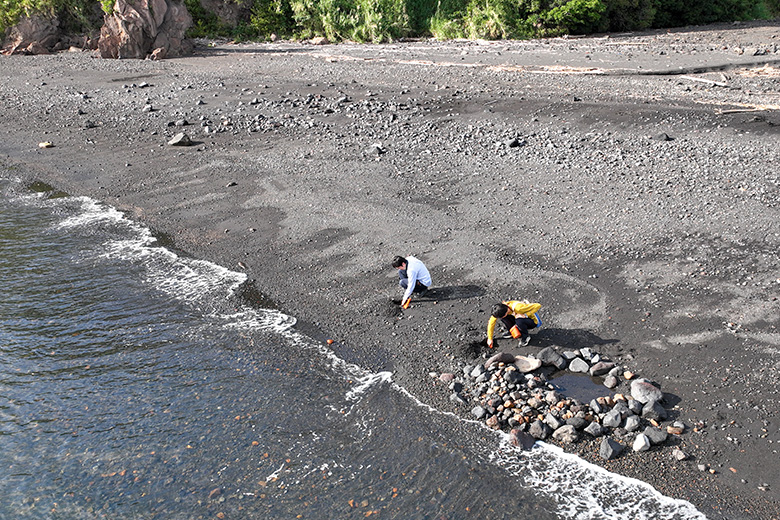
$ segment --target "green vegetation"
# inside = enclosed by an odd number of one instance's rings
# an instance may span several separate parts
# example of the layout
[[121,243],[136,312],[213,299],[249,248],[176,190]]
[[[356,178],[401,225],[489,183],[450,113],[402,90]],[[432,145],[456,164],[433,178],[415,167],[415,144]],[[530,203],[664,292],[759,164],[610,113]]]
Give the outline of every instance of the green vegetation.
[[0,0],[0,35],[4,34],[6,30],[18,22],[22,16],[39,15],[46,17],[57,17],[63,30],[72,33],[88,33],[100,27],[102,23],[102,16],[100,12],[101,4],[93,0]]
[[[195,37],[228,37],[241,40],[270,38],[274,35],[284,38],[309,38],[322,35],[332,41],[385,42],[407,37],[507,39],[636,30],[780,17],[780,0],[328,0],[223,0],[224,6],[249,7],[239,22],[228,25],[202,7],[199,0],[183,0],[193,18],[194,24],[188,35]],[[87,32],[100,25],[99,11],[110,12],[116,0],[0,0],[0,32],[16,23],[21,16],[33,14],[57,15],[70,32]]]

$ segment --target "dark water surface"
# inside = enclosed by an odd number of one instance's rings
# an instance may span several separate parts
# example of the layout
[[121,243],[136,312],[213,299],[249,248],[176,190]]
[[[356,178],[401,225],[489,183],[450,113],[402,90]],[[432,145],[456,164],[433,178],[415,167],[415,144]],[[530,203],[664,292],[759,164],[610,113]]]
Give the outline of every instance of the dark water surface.
[[0,518],[30,519],[155,518],[451,518],[704,518],[690,504],[665,498],[643,483],[619,477],[543,444],[523,453],[508,445],[504,436],[477,424],[429,409],[392,382],[391,374],[366,372],[337,358],[328,349],[296,331],[293,319],[276,311],[249,307],[233,297],[245,276],[207,262],[181,257],[158,245],[151,233],[111,208],[86,198],[52,197],[50,193],[31,193],[10,178],[0,181],[0,459]]

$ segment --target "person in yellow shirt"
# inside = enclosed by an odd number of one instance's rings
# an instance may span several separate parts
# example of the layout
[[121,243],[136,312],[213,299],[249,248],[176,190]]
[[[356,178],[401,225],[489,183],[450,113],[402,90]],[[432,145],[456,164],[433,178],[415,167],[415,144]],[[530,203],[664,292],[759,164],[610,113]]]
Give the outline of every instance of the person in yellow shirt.
[[499,319],[509,331],[509,332],[514,339],[519,339],[519,346],[526,346],[530,341],[529,329],[533,329],[541,326],[541,321],[537,314],[541,308],[541,304],[537,303],[531,303],[525,300],[511,300],[496,304],[493,306],[487,328],[487,344],[491,349],[493,346],[493,337],[496,323]]

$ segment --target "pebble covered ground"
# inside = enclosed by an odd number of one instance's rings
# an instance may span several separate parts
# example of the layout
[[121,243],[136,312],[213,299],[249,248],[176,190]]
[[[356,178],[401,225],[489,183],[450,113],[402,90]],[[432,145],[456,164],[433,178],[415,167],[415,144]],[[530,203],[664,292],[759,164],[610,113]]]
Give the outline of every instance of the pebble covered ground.
[[[596,353],[619,368],[654,382],[663,394],[664,428],[680,423],[672,441],[633,451],[634,437],[611,436],[625,448],[617,457],[602,457],[602,437],[577,434],[577,441],[549,439],[609,470],[647,481],[667,495],[691,501],[710,518],[774,519],[780,517],[780,475],[777,470],[780,412],[777,396],[780,239],[780,34],[777,23],[755,23],[630,34],[523,42],[410,41],[384,45],[237,44],[201,41],[194,57],[160,61],[110,61],[80,52],[2,58],[0,160],[6,169],[71,193],[104,200],[151,226],[167,245],[249,274],[248,297],[299,318],[299,327],[319,340],[331,339],[336,355],[372,370],[392,370],[394,380],[427,404],[473,419],[473,408],[507,406],[453,399],[446,373],[465,378],[493,354],[483,344],[490,306],[505,298],[540,301],[545,325],[526,348],[498,341],[497,352],[536,357],[543,351]],[[431,269],[435,288],[405,311],[392,301],[400,296],[390,261],[396,254],[419,256]],[[568,403],[571,415],[600,416],[589,403]],[[512,400],[529,407],[530,394]]]

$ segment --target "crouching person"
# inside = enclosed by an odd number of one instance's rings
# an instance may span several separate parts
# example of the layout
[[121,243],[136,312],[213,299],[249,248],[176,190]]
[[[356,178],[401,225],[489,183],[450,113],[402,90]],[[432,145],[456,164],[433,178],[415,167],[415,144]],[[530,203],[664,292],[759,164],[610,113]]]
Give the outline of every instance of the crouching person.
[[537,303],[531,303],[525,300],[511,300],[494,305],[492,309],[487,329],[487,344],[491,349],[493,346],[493,339],[496,322],[500,320],[507,329],[513,338],[519,340],[519,346],[525,346],[529,344],[530,340],[529,330],[534,329],[541,326],[541,321],[537,313],[541,308],[541,304]]

